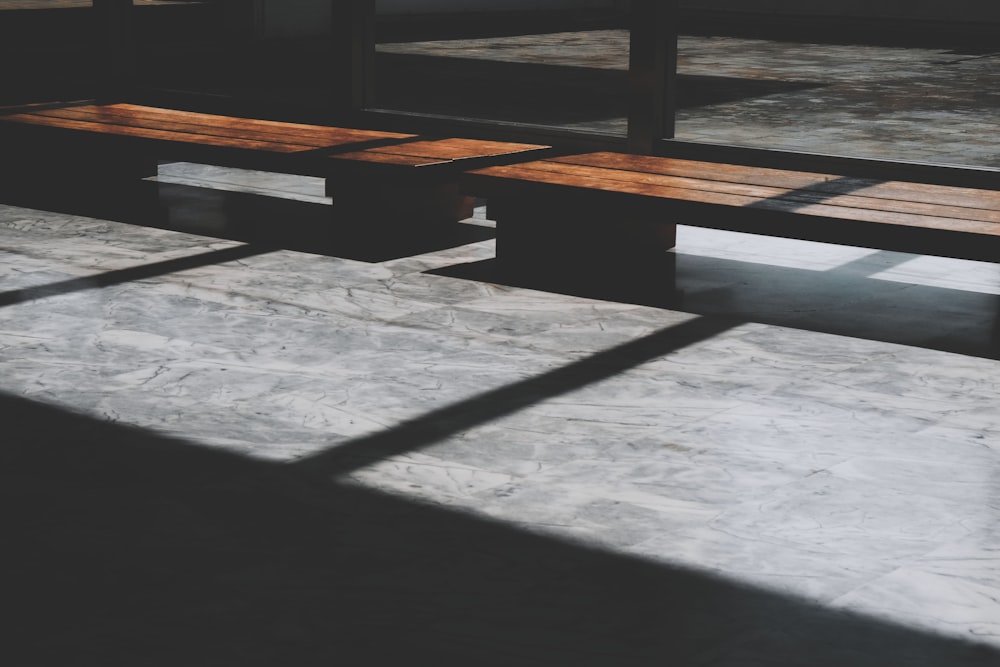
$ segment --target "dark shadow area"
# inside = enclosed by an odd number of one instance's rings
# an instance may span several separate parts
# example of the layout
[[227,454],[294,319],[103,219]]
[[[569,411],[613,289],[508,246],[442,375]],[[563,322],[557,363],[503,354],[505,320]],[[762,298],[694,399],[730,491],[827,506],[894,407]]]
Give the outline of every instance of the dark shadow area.
[[262,110],[302,115],[318,122],[329,121],[330,105],[337,92],[333,89],[333,76],[322,67],[333,62],[334,52],[330,44],[315,38],[274,40],[226,39],[217,36],[204,41],[194,39],[165,44],[155,42],[140,51],[138,88],[133,94],[136,98],[163,99],[172,107],[174,98],[184,101],[185,94],[201,94],[194,99],[198,110],[210,110],[217,105],[255,110],[259,106]]
[[[373,217],[359,218],[340,213],[337,206],[247,193],[224,191],[165,183],[159,183],[159,196],[170,202],[171,216],[167,223],[170,229],[258,243],[274,244],[286,249],[334,256],[363,262],[380,262],[447,249],[492,238],[494,229],[455,222],[430,225],[413,224],[409,219],[377,219]],[[220,216],[205,215],[206,207],[220,211]]]
[[[590,275],[568,275],[555,268],[548,272],[512,277],[502,270],[495,259],[448,267],[431,272],[437,275],[488,282],[583,297],[677,310],[710,317],[724,317],[804,330],[914,346],[991,359],[1000,359],[1000,304],[996,295],[953,289],[872,279],[867,271],[851,266],[824,271],[815,271],[680,253],[666,253],[662,270],[653,281],[601,271],[598,266]],[[899,262],[876,262],[884,270]],[[912,257],[898,253],[884,253],[883,258],[891,256]]]
[[[92,98],[100,87],[106,74],[102,69],[108,66],[102,51],[106,37],[98,13],[89,2],[70,2],[58,0],[10,0],[0,3],[0,57],[7,66],[0,69],[0,104]],[[181,2],[141,0],[135,3],[134,18],[138,35],[137,58],[145,74],[162,79],[168,62],[185,54],[214,55],[201,64],[203,71],[224,60],[218,56],[229,53],[223,44],[227,39],[223,18],[223,2],[186,0]],[[198,69],[188,68],[188,76],[194,76]]]
[[828,667],[987,667],[1000,659],[996,651],[841,612],[680,568],[661,565],[533,534],[468,515],[298,473],[284,466],[265,464],[118,424],[97,421],[5,394],[0,399],[6,434],[0,452],[6,535],[5,604],[16,612],[8,623],[5,654],[21,667],[51,667],[73,664],[214,667],[367,665],[584,665],[588,666],[777,664]]
[[624,71],[531,63],[518,63],[481,59],[412,55],[380,52],[376,54],[378,84],[375,105],[382,108],[452,116],[551,125],[625,117],[627,112],[627,77]]
[[[532,238],[524,236],[515,242],[546,248],[550,255],[530,260],[528,265],[494,259],[435,269],[433,274],[591,298],[677,310],[710,317],[722,317],[994,359],[1000,358],[1000,310],[997,295],[876,279],[871,276],[913,259],[915,255],[878,249],[860,259],[830,269],[818,271],[686,254],[681,250],[648,254],[634,242],[615,250],[606,244],[593,249],[579,247],[580,229],[593,224],[623,226],[619,217],[628,204],[622,203],[601,214],[596,197],[581,207],[578,192],[560,200],[560,193],[553,190],[548,199],[537,202],[535,211],[548,207]],[[962,252],[952,255],[948,230],[933,236],[900,236],[900,231],[876,226],[849,227],[851,220],[780,216],[879,184],[879,180],[841,176],[777,194],[740,207],[700,207],[698,202],[673,202],[673,220],[701,218],[705,227],[740,232],[747,221],[741,212],[756,208],[754,226],[762,235],[855,245],[862,248],[904,247],[912,252],[938,253],[946,256],[971,257],[969,243],[957,244]],[[993,259],[985,240],[979,242],[986,258]]]
[[65,8],[61,9],[8,9],[0,13],[0,59],[4,64],[0,71],[0,105],[11,105],[24,102],[60,99],[75,99],[92,96],[101,74],[97,71],[98,59],[93,36],[96,32],[95,14],[91,8]]
[[400,220],[345,220],[332,205],[263,195],[155,181],[140,180],[120,183],[75,187],[70,183],[44,186],[37,190],[0,188],[0,196],[5,204],[183,232],[242,242],[271,249],[287,249],[368,262],[380,262],[459,246],[491,238],[495,230],[488,227],[458,223],[419,228]]
[[402,42],[499,37],[606,29],[625,28],[628,23],[626,9],[623,4],[619,7],[595,8],[576,7],[572,9],[548,10],[537,8],[524,11],[484,11],[444,13],[379,14],[377,18],[376,37],[379,42]]
[[[377,53],[378,83],[376,104],[381,107],[422,113],[557,126],[564,124],[627,117],[627,72],[619,70],[479,59],[383,53]],[[677,80],[679,108],[698,107],[820,87],[824,85],[812,82],[680,75]]]

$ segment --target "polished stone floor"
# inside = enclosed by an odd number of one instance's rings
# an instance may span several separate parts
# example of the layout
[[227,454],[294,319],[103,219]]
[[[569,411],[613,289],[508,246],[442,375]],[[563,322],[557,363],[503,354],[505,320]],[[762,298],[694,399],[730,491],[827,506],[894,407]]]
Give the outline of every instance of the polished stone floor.
[[986,667],[1000,660],[1000,265],[865,250],[681,227],[672,280],[649,286],[601,280],[505,285],[493,264],[493,229],[484,212],[435,236],[355,242],[330,230],[339,223],[317,180],[172,163],[134,193],[71,197],[7,193],[0,204],[0,400],[3,410],[4,599],[16,613],[4,646],[18,666],[81,664],[164,666],[473,665]]

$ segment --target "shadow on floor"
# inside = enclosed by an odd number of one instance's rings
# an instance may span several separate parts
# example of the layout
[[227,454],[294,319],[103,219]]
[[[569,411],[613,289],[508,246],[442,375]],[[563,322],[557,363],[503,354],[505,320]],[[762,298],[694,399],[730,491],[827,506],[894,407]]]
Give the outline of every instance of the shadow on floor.
[[16,612],[5,649],[24,667],[87,663],[159,666],[387,665],[391,664],[587,666],[768,664],[866,667],[987,666],[1000,659],[995,651],[820,607],[680,568],[658,565],[541,536],[443,508],[427,506],[276,465],[257,462],[122,425],[97,421],[21,398],[0,396],[6,434],[0,451],[6,534],[5,603]]
[[457,223],[418,228],[401,221],[345,220],[337,216],[336,207],[328,204],[154,181],[137,181],[96,188],[85,186],[75,189],[62,184],[57,193],[51,186],[38,191],[4,189],[0,194],[5,204],[233,240],[264,247],[331,255],[362,262],[381,262],[460,246],[492,238],[495,230],[488,227]]
[[[658,267],[600,267],[596,270],[573,274],[558,270],[528,276],[505,274],[494,260],[448,266],[431,272],[437,275],[481,281],[597,299],[679,310],[696,314],[775,325],[995,359],[1000,358],[1000,296],[978,292],[880,280],[871,275],[913,257],[902,253],[878,252],[857,262],[827,271],[814,271],[673,252]],[[378,262],[452,248],[494,237],[494,228],[467,224],[446,225],[431,233],[401,228],[394,234],[376,226],[369,234],[357,234],[357,226],[338,234],[333,206],[315,203],[142,180],[127,197],[117,190],[112,197],[90,191],[53,198],[52,193],[4,193],[4,203],[246,242],[250,247],[223,252],[216,261],[226,261],[227,253],[252,254],[282,248],[368,262]],[[110,274],[105,279],[118,281],[216,259],[213,254]],[[17,291],[0,295],[4,303],[14,303],[59,289],[72,290],[77,280],[65,285],[40,288],[35,296]]]
[[434,269],[434,274],[611,301],[678,310],[704,316],[721,317],[924,348],[1000,360],[1000,296],[973,291],[882,280],[871,275],[911,256],[902,253],[878,252],[862,261],[829,270],[817,271],[673,252],[665,254],[662,265],[625,271],[603,266],[572,275],[557,269],[528,275],[504,271],[495,259]]

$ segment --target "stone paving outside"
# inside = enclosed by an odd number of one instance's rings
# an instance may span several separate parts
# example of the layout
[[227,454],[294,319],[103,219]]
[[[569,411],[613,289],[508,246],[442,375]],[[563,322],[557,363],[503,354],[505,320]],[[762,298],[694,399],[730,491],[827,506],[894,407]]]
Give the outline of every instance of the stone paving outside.
[[[683,36],[679,38],[677,139],[883,159],[1000,167],[1000,41],[995,50],[903,47],[845,44],[812,44],[728,37]],[[380,92],[385,103],[483,118],[537,122],[618,135],[625,134],[624,92],[628,55],[628,33],[623,30],[599,30],[571,33],[379,44]],[[443,90],[447,76],[454,82],[453,91],[427,95],[436,75]],[[476,86],[475,78],[490,79],[503,93]],[[517,80],[520,90],[503,79]]]

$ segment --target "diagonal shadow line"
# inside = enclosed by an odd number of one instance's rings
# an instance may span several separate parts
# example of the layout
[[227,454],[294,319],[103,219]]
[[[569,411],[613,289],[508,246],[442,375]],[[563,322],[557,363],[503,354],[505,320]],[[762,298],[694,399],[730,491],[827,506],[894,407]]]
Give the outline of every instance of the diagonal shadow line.
[[[766,210],[774,210],[774,203],[779,202],[787,204],[787,208],[781,210],[793,211],[806,206],[814,205],[823,201],[852,193],[884,182],[872,179],[848,176],[839,177],[794,189],[779,195],[763,198],[759,201],[745,206],[747,208],[758,208]],[[801,201],[795,198],[801,196]]]
[[886,271],[904,264],[914,258],[911,253],[900,252],[873,249],[870,253],[858,258],[827,269],[828,273],[839,273],[850,274],[860,277],[872,277],[879,273]]
[[[745,207],[766,210],[774,210],[774,202],[780,202],[787,204],[783,211],[792,212],[803,207],[812,205],[876,185],[885,181],[860,177],[842,176],[834,179],[796,189],[781,195],[767,198]],[[873,254],[869,254],[847,263],[827,270],[831,272],[854,273],[860,275],[872,275],[903,263],[909,260],[908,253],[900,253],[894,257],[892,251],[878,250]],[[800,201],[796,201],[795,197],[809,195]]]
[[336,484],[313,485],[282,475],[274,464],[0,391],[6,439],[0,450],[0,469],[13,511],[5,525],[5,569],[17,574],[4,580],[6,597],[18,610],[5,652],[33,656],[32,665],[66,665],[83,651],[116,665],[120,655],[165,655],[170,664],[184,664],[188,655],[210,656],[201,664],[382,665],[415,664],[613,667],[640,665],[807,664],[822,667],[982,667],[997,665],[997,649],[990,644],[905,625],[903,618],[880,618],[863,610],[835,609],[811,596],[802,596],[678,561],[658,561],[559,536],[537,534],[503,520],[471,515],[449,505],[431,507],[374,489]]
[[[778,196],[770,197],[745,207],[763,210],[775,210],[775,201],[784,205],[779,210],[786,212],[793,212],[803,207],[822,203],[827,200],[831,199],[886,182],[878,179],[848,176],[841,176],[834,179],[796,189]],[[888,250],[872,248],[875,252],[829,269],[830,273],[851,273],[857,275],[871,276],[909,261],[914,252]]]
[[[842,176],[834,179],[796,189],[781,195],[767,198],[759,202],[747,205],[746,208],[753,208],[765,210],[774,210],[774,203],[779,201],[787,205],[781,210],[792,212],[800,208],[812,205],[876,185],[885,181],[860,177]],[[878,250],[874,253],[827,270],[831,272],[853,273],[870,276],[908,261],[908,253],[900,253],[894,257],[891,251]],[[809,195],[799,202],[794,198]]]
[[[543,401],[609,378],[639,365],[727,331],[744,322],[738,319],[702,316],[598,353],[554,370],[481,394],[455,404],[429,412],[384,431],[354,439],[318,453],[301,458],[289,465],[296,469],[319,474],[342,474],[367,464],[374,458],[383,459],[424,448],[460,432],[506,416]],[[818,193],[824,198],[830,198],[871,185],[871,181],[846,177],[813,186],[807,186],[794,192]],[[833,183],[840,183],[833,192],[821,188]],[[800,202],[801,207],[815,202]]]
[[305,151],[296,155],[336,156],[340,154],[364,151],[380,148],[393,147],[430,140],[436,138],[422,135],[413,135],[406,137],[393,137],[367,140],[317,148],[311,151]]
[[0,307],[91,289],[96,289],[168,274],[199,267],[241,259],[274,251],[274,247],[256,244],[245,244],[239,246],[122,269],[114,270],[93,276],[88,276],[0,293]]
[[293,468],[307,473],[342,474],[370,463],[373,458],[383,459],[424,448],[462,431],[488,423],[544,401],[610,378],[644,363],[706,340],[742,324],[742,320],[701,316],[680,324],[666,328],[544,373],[492,390],[401,423],[384,431],[354,439],[288,464]]

